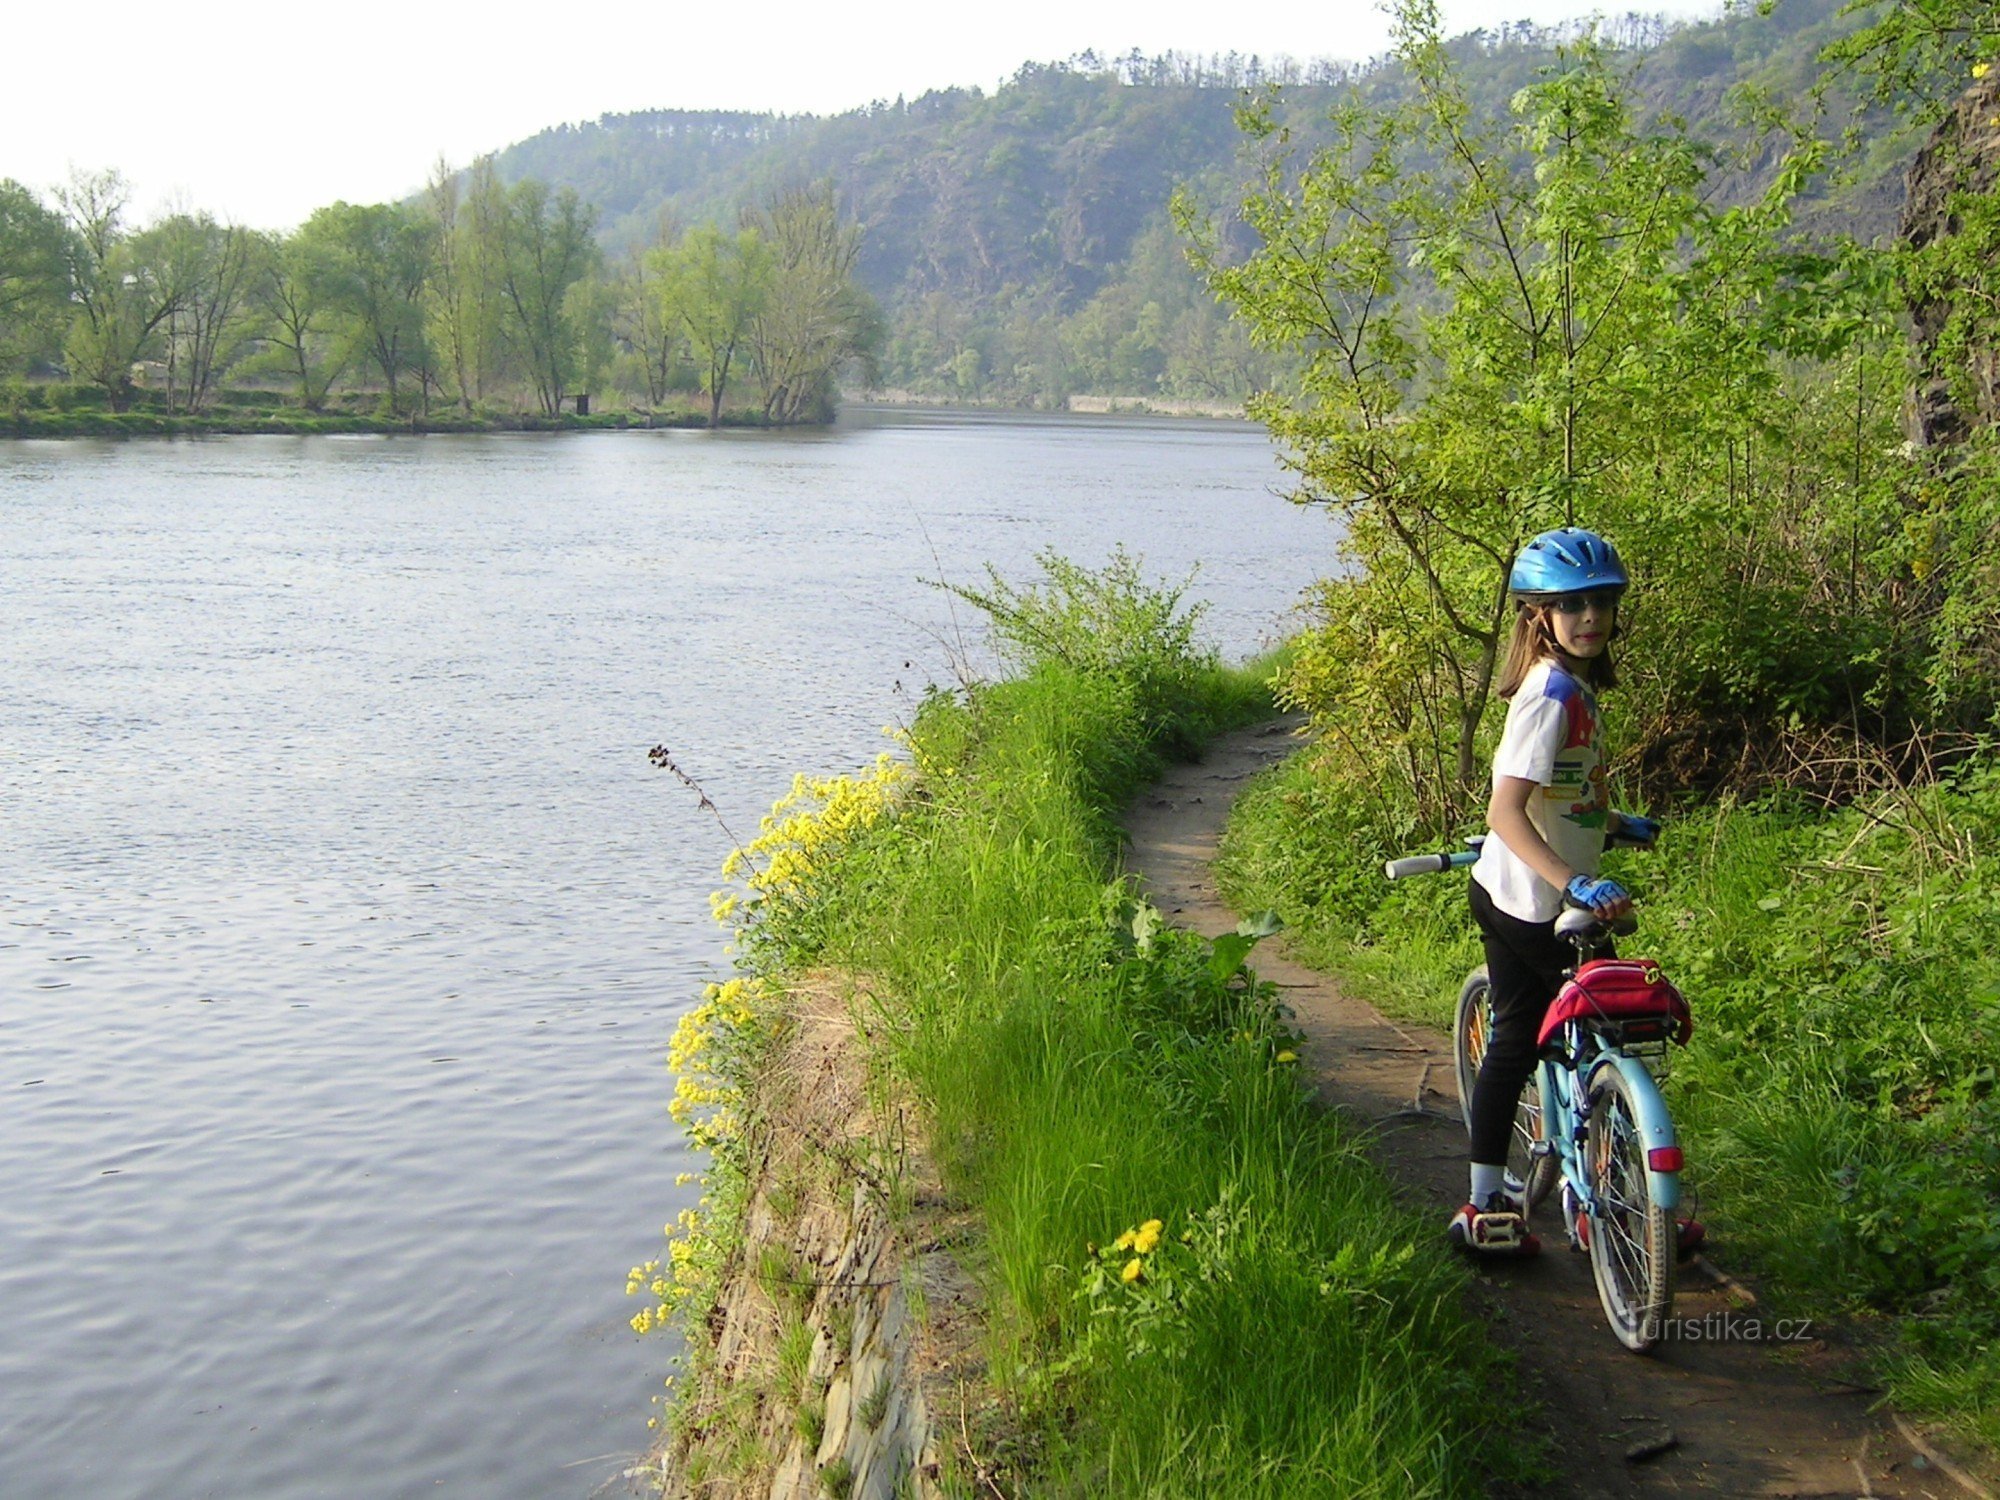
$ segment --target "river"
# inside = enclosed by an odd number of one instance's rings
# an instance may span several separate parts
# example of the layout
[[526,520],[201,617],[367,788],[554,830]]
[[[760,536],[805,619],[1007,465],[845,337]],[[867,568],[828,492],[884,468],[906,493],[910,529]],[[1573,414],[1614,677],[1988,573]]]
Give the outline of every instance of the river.
[[974,620],[929,581],[1027,576],[1038,548],[1097,563],[1120,541],[1211,602],[1207,636],[1235,656],[1269,641],[1302,587],[1331,566],[1333,528],[1276,498],[1285,481],[1260,430],[1239,424],[860,413],[811,435],[665,434],[0,443],[0,1328],[0,1495],[125,1500],[593,1496],[637,1456],[672,1346],[630,1332],[625,1269],[657,1252],[693,1167],[666,1116],[665,1046],[676,1018],[726,965],[705,901],[728,843],[712,818],[645,757],[662,740],[742,832],[799,771],[841,770],[870,759],[925,686],[982,657]]

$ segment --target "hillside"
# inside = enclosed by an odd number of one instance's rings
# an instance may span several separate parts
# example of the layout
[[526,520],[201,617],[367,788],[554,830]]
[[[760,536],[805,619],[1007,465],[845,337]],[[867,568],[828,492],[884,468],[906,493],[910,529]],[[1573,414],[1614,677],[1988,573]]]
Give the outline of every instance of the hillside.
[[[1405,86],[1392,64],[1265,64],[1254,58],[1088,56],[1024,68],[997,91],[951,88],[826,117],[654,110],[557,127],[498,153],[499,174],[572,187],[601,210],[601,238],[615,254],[646,242],[663,211],[680,223],[726,220],[779,187],[829,180],[865,233],[859,275],[889,313],[882,372],[887,383],[940,394],[1054,401],[1076,390],[1139,390],[1191,397],[1240,396],[1268,367],[1224,326],[1181,261],[1164,209],[1177,183],[1225,205],[1242,177],[1233,112],[1245,89],[1282,81],[1282,115],[1300,141],[1312,141],[1328,108],[1351,87],[1375,94]],[[1712,22],[1673,26],[1631,14],[1603,28],[1636,68],[1639,96],[1654,113],[1681,115],[1718,143],[1744,145],[1729,99],[1747,84],[1789,109],[1804,110],[1822,46],[1845,28],[1835,0],[1781,0],[1769,16],[1737,11]],[[1914,141],[1881,121],[1862,120],[1870,128],[1847,165],[1848,180],[1820,184],[1805,222],[1810,231],[1873,238],[1892,230]],[[1455,41],[1476,100],[1503,101],[1534,78],[1573,28],[1520,25]],[[1773,158],[1751,144],[1743,168],[1717,173],[1718,192],[1732,198],[1754,190]],[[1844,124],[1854,116],[1837,100],[1829,117]]]

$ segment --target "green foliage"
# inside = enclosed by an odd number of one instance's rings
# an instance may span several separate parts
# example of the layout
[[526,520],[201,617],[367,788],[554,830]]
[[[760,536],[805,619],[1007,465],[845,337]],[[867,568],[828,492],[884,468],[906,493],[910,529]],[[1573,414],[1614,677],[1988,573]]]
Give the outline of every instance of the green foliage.
[[[1335,112],[1333,143],[1301,159],[1287,126],[1260,102],[1242,117],[1267,166],[1241,214],[1258,241],[1247,257],[1231,259],[1222,228],[1184,195],[1176,207],[1215,288],[1239,308],[1259,342],[1297,354],[1299,379],[1252,404],[1288,452],[1299,500],[1337,513],[1348,572],[1322,585],[1284,693],[1357,768],[1347,781],[1408,783],[1415,826],[1436,838],[1460,826],[1485,797],[1481,758],[1498,716],[1493,690],[1512,621],[1505,580],[1519,547],[1538,530],[1584,523],[1614,537],[1638,577],[1622,627],[1635,639],[1623,757],[1652,787],[1790,778],[1825,728],[1896,745],[1923,726],[1979,724],[1992,708],[1996,678],[1938,670],[1976,585],[1979,548],[1898,443],[1904,367],[1890,266],[1871,251],[1804,254],[1788,238],[1793,206],[1823,149],[1800,132],[1772,138],[1780,162],[1762,199],[1723,209],[1712,198],[1717,154],[1674,122],[1644,129],[1614,57],[1588,33],[1560,47],[1542,78],[1490,113],[1438,33],[1435,7],[1413,0],[1399,9],[1399,58],[1415,84],[1412,97],[1355,101]],[[1924,548],[1934,525],[1951,528],[1955,547]]]

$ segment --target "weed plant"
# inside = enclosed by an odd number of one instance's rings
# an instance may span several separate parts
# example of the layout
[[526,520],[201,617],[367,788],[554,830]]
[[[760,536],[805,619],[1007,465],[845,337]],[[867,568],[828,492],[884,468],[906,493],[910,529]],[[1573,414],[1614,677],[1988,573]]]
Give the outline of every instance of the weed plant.
[[[1659,958],[1693,1003],[1697,1031],[1667,1085],[1705,1214],[1727,1247],[1769,1273],[1768,1294],[1805,1311],[1888,1315],[1881,1364],[1895,1402],[1949,1420],[1986,1443],[2000,1443],[2000,1097],[1993,1088],[2000,1047],[2000,873],[1991,854],[2000,838],[2000,768],[1989,759],[1972,761],[1947,785],[1877,794],[1833,814],[1777,799],[1746,805],[1725,801],[1670,821],[1658,852],[1611,857],[1640,900],[1642,930],[1626,949]],[[1276,906],[1306,952],[1389,1009],[1444,1027],[1462,974],[1480,960],[1460,875],[1388,885],[1379,867],[1407,826],[1365,788],[1347,786],[1310,750],[1259,780],[1239,801],[1220,860],[1224,888],[1238,904]]]
[[816,819],[790,807],[751,848],[750,902],[737,913],[743,950],[766,970],[833,964],[869,980],[867,1030],[884,1065],[920,1103],[948,1186],[983,1212],[993,1375],[1031,1430],[1017,1491],[1050,1495],[1439,1496],[1477,1493],[1514,1451],[1490,1426],[1498,1357],[1460,1307],[1463,1278],[1426,1223],[1399,1211],[1349,1129],[1309,1106],[1274,990],[1242,966],[1254,933],[1212,942],[1167,928],[1115,872],[1119,808],[1158,770],[1162,753],[1269,708],[1261,670],[1229,671],[1196,649],[1177,595],[1145,586],[1122,557],[1101,574],[1045,563],[1046,586],[984,595],[1016,653],[1012,680],[927,698],[909,735],[912,771],[820,786]]

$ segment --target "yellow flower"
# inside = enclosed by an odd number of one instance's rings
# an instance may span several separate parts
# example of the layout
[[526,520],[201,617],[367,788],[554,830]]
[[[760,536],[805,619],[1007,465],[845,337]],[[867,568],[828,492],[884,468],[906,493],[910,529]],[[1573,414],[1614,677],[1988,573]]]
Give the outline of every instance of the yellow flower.
[[1284,1050],[1276,1054],[1275,1061],[1280,1064],[1294,1063],[1298,1060],[1296,1052],[1289,1050]]
[[1140,1278],[1143,1272],[1143,1261],[1135,1257],[1126,1264],[1121,1273],[1121,1280],[1128,1284],[1134,1282]]
[[1128,1229],[1119,1235],[1113,1243],[1113,1249],[1119,1251],[1125,1251],[1133,1248],[1137,1237],[1135,1231]]
[[1985,78],[1991,69],[1990,63],[1982,62],[1974,65],[1971,71],[1971,76],[1976,80]]
[[1158,1242],[1163,1225],[1160,1219],[1150,1219],[1141,1225],[1137,1233],[1133,1238],[1131,1248],[1141,1255],[1152,1253]]

